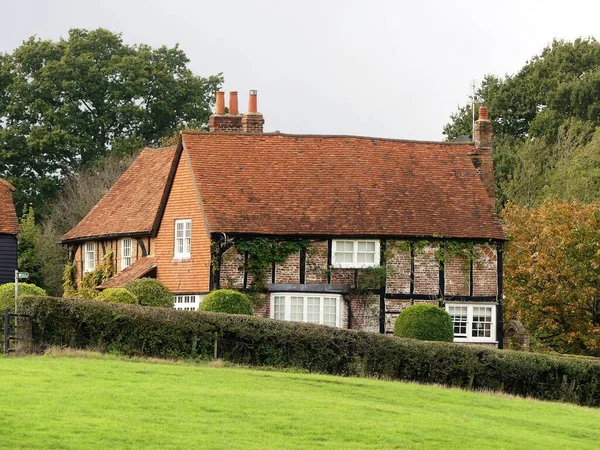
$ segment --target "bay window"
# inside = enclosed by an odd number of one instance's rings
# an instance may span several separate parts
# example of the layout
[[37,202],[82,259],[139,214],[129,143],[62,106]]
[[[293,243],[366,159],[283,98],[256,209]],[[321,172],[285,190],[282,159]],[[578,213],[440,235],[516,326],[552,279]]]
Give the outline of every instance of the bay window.
[[332,266],[339,268],[353,268],[376,267],[380,265],[380,244],[379,240],[357,240],[337,239],[332,241]]
[[271,296],[271,318],[281,320],[311,323],[326,325],[336,327],[341,327],[341,295],[302,293],[273,293]]
[[452,318],[455,342],[496,342],[496,304],[458,304],[446,303],[446,309]]

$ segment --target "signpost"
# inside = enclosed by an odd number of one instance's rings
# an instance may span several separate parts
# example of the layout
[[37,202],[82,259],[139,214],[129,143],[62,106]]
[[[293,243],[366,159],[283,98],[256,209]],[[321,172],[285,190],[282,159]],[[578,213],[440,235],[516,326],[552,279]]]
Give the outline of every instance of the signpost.
[[27,272],[20,272],[17,270],[15,270],[15,314],[17,314],[18,313],[17,308],[18,308],[17,304],[18,300],[18,295],[19,291],[18,284],[20,279],[28,279],[29,277],[29,273]]

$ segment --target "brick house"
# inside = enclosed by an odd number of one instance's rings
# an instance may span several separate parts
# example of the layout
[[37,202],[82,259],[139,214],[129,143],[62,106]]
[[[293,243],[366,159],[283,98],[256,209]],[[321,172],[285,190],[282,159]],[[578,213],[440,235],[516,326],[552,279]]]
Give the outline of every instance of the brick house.
[[13,282],[15,275],[15,271],[17,268],[17,236],[19,232],[19,225],[12,197],[12,193],[16,189],[9,183],[0,177],[0,285],[6,283]]
[[[156,277],[173,292],[176,309],[196,309],[206,292],[225,287],[250,291],[257,303],[255,314],[276,319],[311,322],[390,334],[400,310],[413,303],[427,302],[444,306],[454,319],[455,341],[502,345],[502,249],[505,236],[494,208],[494,180],[491,143],[492,133],[485,106],[476,125],[474,143],[425,142],[352,136],[297,135],[262,132],[264,118],[257,110],[255,90],[250,92],[248,114],[238,114],[237,93],[230,94],[229,113],[225,114],[224,93],[218,93],[216,110],[209,122],[210,132],[182,132],[177,146],[154,150],[146,149],[87,216],[61,239],[76,266],[78,281],[111,249],[116,275],[99,287],[121,286],[131,279],[146,276]],[[256,267],[257,258],[248,245],[258,242],[292,250],[283,260]]]

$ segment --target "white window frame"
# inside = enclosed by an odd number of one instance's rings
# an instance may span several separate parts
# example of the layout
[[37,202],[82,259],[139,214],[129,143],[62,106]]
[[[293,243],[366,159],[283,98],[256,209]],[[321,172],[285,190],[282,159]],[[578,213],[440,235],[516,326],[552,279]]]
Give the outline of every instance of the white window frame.
[[[132,238],[123,238],[121,241],[121,270],[123,270],[131,265],[133,262],[132,252],[133,248],[133,242]],[[125,251],[127,247],[126,243],[128,243],[128,256]]]
[[[496,313],[497,307],[497,303],[468,303],[446,302],[445,307],[446,311],[450,314],[450,306],[467,307],[467,323],[466,336],[454,335],[454,342],[474,342],[497,343],[496,335],[497,331]],[[491,330],[490,337],[473,337],[473,307],[482,307],[491,308]]]
[[[191,219],[181,219],[175,220],[174,229],[174,259],[189,259],[191,256]],[[182,228],[182,232],[181,236],[178,236],[178,227],[181,223]],[[181,245],[178,244],[178,241],[181,241]]]
[[177,310],[192,311],[197,311],[200,305],[206,294],[174,294],[173,297],[173,308]]
[[[355,268],[380,267],[380,241],[376,239],[334,239],[332,242],[332,266],[335,268]],[[358,243],[375,243],[374,263],[357,263],[358,246]],[[336,255],[338,242],[353,242],[353,262],[336,262]]]
[[[341,328],[342,320],[342,296],[338,294],[318,293],[296,292],[273,292],[270,297],[270,318],[275,320],[275,308],[274,303],[276,298],[284,297],[284,316],[283,320],[288,321],[292,321],[291,316],[291,301],[292,297],[303,297],[303,320],[300,322],[309,323],[316,323],[314,322],[308,322],[308,303],[307,298],[320,298],[319,305],[319,320],[318,324],[323,324],[324,310],[324,304],[323,299],[328,298],[335,299],[336,303],[336,318],[334,327]],[[326,324],[328,326],[332,325]]]
[[84,273],[92,272],[95,268],[96,262],[96,251],[95,242],[86,242],[83,249],[84,257]]

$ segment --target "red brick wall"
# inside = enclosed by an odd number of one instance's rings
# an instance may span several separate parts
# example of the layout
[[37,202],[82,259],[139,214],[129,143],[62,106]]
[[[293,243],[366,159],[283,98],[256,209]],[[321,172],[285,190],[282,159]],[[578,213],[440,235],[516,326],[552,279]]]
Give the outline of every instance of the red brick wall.
[[469,295],[470,287],[470,263],[466,258],[457,256],[451,256],[444,262],[445,280],[445,295]]
[[287,258],[285,263],[276,265],[275,276],[275,283],[282,284],[296,284],[300,283],[300,251],[292,254]]
[[390,293],[410,293],[410,288],[411,265],[410,256],[410,251],[404,248],[408,245],[408,241],[388,241],[387,245],[386,262],[386,291]]
[[327,264],[328,246],[328,241],[319,241],[310,243],[306,251],[305,278],[306,284],[323,284],[327,283],[327,276],[328,268]]
[[[350,302],[352,317],[352,329],[356,329],[366,331],[379,332],[380,327],[379,322],[379,314],[380,310],[379,305],[379,295],[346,295],[345,300]],[[347,318],[346,320],[346,328],[347,326]]]
[[223,253],[220,268],[220,284],[221,288],[239,289],[243,288],[244,274],[244,255],[238,252],[235,247],[231,247]]
[[437,245],[429,245],[415,252],[414,259],[414,293],[417,294],[438,295],[439,291],[439,262],[435,256]]
[[474,283],[473,290],[473,296],[493,296],[497,295],[497,256],[495,246],[490,246],[486,244],[475,245],[475,258],[473,274]]

